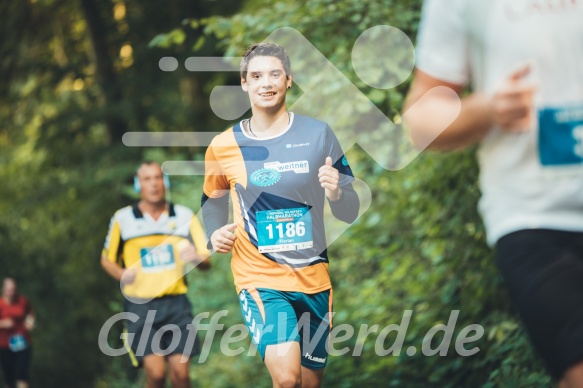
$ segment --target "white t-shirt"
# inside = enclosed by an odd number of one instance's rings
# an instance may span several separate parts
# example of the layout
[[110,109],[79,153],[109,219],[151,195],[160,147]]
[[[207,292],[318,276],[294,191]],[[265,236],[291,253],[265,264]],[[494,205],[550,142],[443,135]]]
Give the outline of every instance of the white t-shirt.
[[506,133],[494,126],[482,141],[479,148],[481,198],[479,208],[485,222],[489,242],[492,246],[501,237],[513,231],[535,228],[544,228],[573,231],[583,231],[583,0],[425,0],[417,47],[417,67],[434,78],[461,85],[471,83],[474,89],[491,95],[500,83],[514,69],[528,61],[532,66],[530,80],[538,85],[535,101],[536,112],[531,130],[525,133]]

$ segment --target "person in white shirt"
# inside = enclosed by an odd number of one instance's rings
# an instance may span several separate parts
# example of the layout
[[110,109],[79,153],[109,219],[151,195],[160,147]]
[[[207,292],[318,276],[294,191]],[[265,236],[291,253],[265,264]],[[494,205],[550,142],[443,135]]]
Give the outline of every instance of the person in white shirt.
[[[425,0],[418,39],[416,71],[404,111],[418,104],[411,115],[404,114],[412,138],[417,146],[441,150],[455,150],[479,143],[480,185],[482,193],[479,208],[485,223],[488,243],[496,248],[498,265],[508,286],[511,298],[525,325],[535,348],[543,359],[551,375],[566,387],[583,386],[583,215],[583,22],[583,1],[494,0],[486,2],[463,0]],[[461,110],[457,119],[442,131],[438,124],[444,112],[457,110],[460,100],[447,93],[425,93],[438,86],[448,86],[459,95],[470,84],[473,92],[461,97]]]

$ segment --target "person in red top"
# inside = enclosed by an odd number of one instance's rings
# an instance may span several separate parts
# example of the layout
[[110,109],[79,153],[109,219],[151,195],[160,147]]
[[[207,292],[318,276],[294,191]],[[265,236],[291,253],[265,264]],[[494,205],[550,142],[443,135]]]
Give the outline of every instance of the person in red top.
[[11,388],[15,387],[20,388],[27,388],[29,378],[28,373],[31,351],[30,331],[34,328],[34,315],[29,302],[24,296],[18,294],[16,282],[10,278],[4,278],[2,285],[2,296],[0,299],[0,363],[3,373],[6,386]]

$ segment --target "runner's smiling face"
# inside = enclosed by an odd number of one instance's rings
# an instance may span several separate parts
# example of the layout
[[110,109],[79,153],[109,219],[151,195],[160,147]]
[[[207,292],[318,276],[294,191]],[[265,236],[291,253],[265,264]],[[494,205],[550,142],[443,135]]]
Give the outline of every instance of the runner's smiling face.
[[142,165],[138,171],[138,176],[140,183],[141,191],[140,189],[141,199],[147,202],[156,204],[165,201],[165,189],[163,175],[161,168],[158,164],[151,164],[149,165]]
[[285,108],[285,96],[288,87],[291,87],[292,77],[286,74],[282,63],[278,58],[270,56],[258,56],[251,59],[248,65],[246,78],[241,78],[241,83],[243,90],[249,94],[250,99],[253,109],[262,109],[277,112]]

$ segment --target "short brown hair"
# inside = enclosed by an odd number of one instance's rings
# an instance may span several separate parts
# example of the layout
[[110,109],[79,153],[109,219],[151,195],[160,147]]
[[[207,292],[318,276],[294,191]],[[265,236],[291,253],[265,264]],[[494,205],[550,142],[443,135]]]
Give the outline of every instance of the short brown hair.
[[[139,177],[139,173],[142,167],[145,166],[149,166],[156,165],[160,167],[160,170],[162,170],[161,166],[158,162],[151,160],[146,160],[141,162],[136,171],[135,175]],[[163,174],[164,176],[164,173]]]
[[291,69],[290,60],[284,48],[278,44],[263,42],[252,44],[247,48],[240,63],[240,72],[241,78],[245,79],[247,75],[247,71],[249,63],[254,57],[261,56],[269,56],[278,58],[282,64],[287,77],[291,76]]

